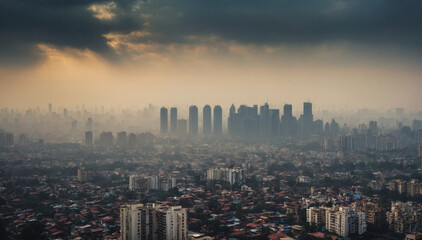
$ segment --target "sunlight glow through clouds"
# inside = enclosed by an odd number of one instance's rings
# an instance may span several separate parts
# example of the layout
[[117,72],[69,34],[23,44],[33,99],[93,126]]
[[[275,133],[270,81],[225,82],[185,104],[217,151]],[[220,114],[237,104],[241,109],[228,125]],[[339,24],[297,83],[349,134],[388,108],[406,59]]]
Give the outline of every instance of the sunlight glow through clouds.
[[113,13],[113,10],[116,9],[116,4],[113,2],[108,2],[110,3],[102,4],[93,4],[87,9],[94,13],[94,17],[95,17],[101,20],[109,20],[113,19],[116,15],[117,14]]

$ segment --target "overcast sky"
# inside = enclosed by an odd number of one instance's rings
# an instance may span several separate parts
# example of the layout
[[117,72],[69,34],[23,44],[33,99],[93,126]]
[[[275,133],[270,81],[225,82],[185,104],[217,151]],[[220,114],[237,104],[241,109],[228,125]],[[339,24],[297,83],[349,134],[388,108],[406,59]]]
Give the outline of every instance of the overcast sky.
[[50,102],[59,105],[74,105],[78,104],[114,106],[143,106],[149,103],[166,106],[197,104],[260,104],[266,101],[279,105],[286,103],[300,104],[309,99],[315,106],[338,109],[347,106],[354,108],[384,108],[401,107],[414,110],[422,110],[421,98],[422,84],[422,1],[376,1],[293,0],[289,1],[225,0],[154,0],[148,1],[126,0],[113,1],[93,0],[1,0],[0,8],[0,106],[18,107],[43,106]]

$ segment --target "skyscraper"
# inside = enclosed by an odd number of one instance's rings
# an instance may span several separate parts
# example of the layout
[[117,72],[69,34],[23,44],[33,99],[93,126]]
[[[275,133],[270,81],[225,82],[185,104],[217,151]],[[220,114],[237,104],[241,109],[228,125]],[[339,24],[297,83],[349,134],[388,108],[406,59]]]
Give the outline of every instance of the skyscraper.
[[170,130],[172,134],[177,134],[177,109],[176,107],[172,107],[170,110],[170,116],[171,114],[170,119],[171,117],[170,121],[170,125],[171,129]]
[[235,125],[235,120],[236,110],[234,104],[232,104],[229,111],[228,126],[228,134],[232,136],[235,134],[235,129],[234,131]]
[[92,131],[86,131],[85,134],[85,145],[90,146],[92,146],[93,142],[93,135]]
[[118,132],[117,135],[117,146],[120,148],[125,148],[126,146],[127,139],[126,132],[124,131],[120,132]]
[[421,169],[422,167],[422,144],[419,144],[418,147],[418,158],[421,164]]
[[137,138],[136,134],[132,133],[130,135],[129,133],[128,142],[128,147],[131,149],[135,149],[138,145]]
[[290,104],[285,104],[284,106],[282,119],[281,122],[281,135],[285,137],[293,137],[295,132],[295,125],[294,127],[295,119],[293,118],[292,111],[292,105]]
[[92,131],[93,122],[91,117],[90,116],[87,120],[86,125],[86,131]]
[[206,136],[211,134],[211,128],[212,130],[211,121],[211,107],[209,105],[205,105],[203,109],[203,134]]
[[280,132],[279,128],[280,126],[280,113],[279,109],[270,109],[270,125],[271,135],[274,136],[279,136]]
[[19,145],[26,145],[27,143],[27,138],[26,134],[23,134],[23,133],[19,135],[18,142]]
[[377,135],[378,133],[377,121],[370,121],[369,124],[369,135]]
[[308,102],[304,102],[304,105],[302,119],[302,135],[303,139],[307,139],[311,136],[313,129],[313,120],[312,107],[312,103]]
[[101,147],[106,148],[104,149],[109,150],[112,146],[113,148],[114,142],[114,138],[112,132],[102,132],[100,135],[99,143]]
[[214,134],[217,135],[222,135],[222,110],[221,106],[217,105],[214,108],[214,114],[213,125]]
[[48,105],[49,113],[52,113],[52,105],[50,102]]
[[189,107],[189,135],[192,136],[197,136],[198,134],[198,110],[197,106],[194,105]]
[[259,118],[260,116],[259,122],[260,126],[259,128],[259,132],[261,136],[269,136],[271,131],[270,120],[270,112],[268,103],[265,103],[264,105],[260,107],[260,113]]
[[168,133],[168,109],[164,107],[162,107],[160,111],[160,130],[161,134],[165,134]]

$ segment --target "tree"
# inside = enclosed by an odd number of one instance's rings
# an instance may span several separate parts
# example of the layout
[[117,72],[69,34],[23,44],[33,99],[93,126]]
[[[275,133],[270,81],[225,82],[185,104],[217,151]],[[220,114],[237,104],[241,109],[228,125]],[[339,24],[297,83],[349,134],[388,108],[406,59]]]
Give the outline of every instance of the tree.
[[37,240],[46,239],[44,235],[43,237],[44,227],[44,226],[42,223],[38,222],[31,222],[23,228],[22,233],[22,239],[25,240]]

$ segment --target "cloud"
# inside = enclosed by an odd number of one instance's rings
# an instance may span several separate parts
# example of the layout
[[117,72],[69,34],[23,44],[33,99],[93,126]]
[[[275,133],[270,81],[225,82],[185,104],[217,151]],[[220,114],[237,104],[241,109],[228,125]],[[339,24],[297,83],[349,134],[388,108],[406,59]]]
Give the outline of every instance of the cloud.
[[[312,1],[298,0],[268,0],[264,1],[248,0],[121,0],[117,1],[91,0],[77,0],[73,1],[59,0],[2,0],[0,4],[0,64],[29,63],[43,59],[41,52],[36,46],[42,44],[91,50],[110,60],[119,60],[123,58],[136,59],[135,55],[156,54],[171,50],[174,46],[183,47],[196,47],[206,45],[211,49],[213,45],[226,47],[221,42],[235,43],[239,46],[264,47],[270,53],[279,48],[288,47],[296,48],[313,46],[317,47],[342,44],[364,49],[371,49],[377,54],[388,51],[395,55],[420,58],[422,37],[422,1],[414,0],[405,1],[385,0],[366,1],[362,0],[351,1],[331,0]],[[245,49],[231,47],[233,52],[244,52]]]
[[101,20],[110,20],[112,19],[117,15],[112,11],[116,9],[116,4],[113,2],[108,2],[110,3],[102,4],[93,4],[87,8],[90,10],[94,13],[94,17],[95,17]]

